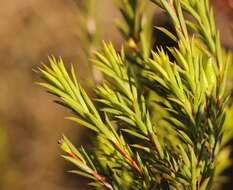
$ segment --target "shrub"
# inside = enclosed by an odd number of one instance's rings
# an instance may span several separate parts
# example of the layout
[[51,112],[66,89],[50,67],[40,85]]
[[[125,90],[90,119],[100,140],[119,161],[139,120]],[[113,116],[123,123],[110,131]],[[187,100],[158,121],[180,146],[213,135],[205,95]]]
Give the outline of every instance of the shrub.
[[[152,21],[151,16],[146,9],[146,1],[132,0],[117,0],[116,4],[124,19],[116,24],[123,36],[125,41],[120,51],[116,50],[111,43],[103,43],[102,49],[94,54],[91,62],[98,67],[105,77],[104,81],[95,88],[96,97],[93,101],[87,94],[78,81],[72,64],[69,73],[64,66],[62,59],[49,58],[50,66],[45,65],[38,70],[44,81],[40,85],[59,98],[58,103],[71,110],[71,115],[69,119],[95,132],[93,147],[88,149],[82,147],[78,149],[64,136],[59,143],[64,151],[64,158],[78,167],[73,172],[91,180],[89,184],[99,189],[116,190],[147,190],[152,189],[171,190],[175,189],[184,190],[204,190],[217,189],[223,181],[222,171],[231,163],[229,156],[231,150],[227,145],[233,134],[232,128],[224,124],[226,114],[229,112],[228,105],[229,93],[227,89],[230,55],[221,48],[219,35],[214,22],[213,10],[209,5],[208,0],[150,0],[156,5],[160,7],[168,16],[175,29],[175,34],[162,27],[157,27],[178,45],[174,47],[158,47],[153,50],[152,29]],[[184,13],[189,16],[184,18]],[[101,106],[96,106],[97,101]]]

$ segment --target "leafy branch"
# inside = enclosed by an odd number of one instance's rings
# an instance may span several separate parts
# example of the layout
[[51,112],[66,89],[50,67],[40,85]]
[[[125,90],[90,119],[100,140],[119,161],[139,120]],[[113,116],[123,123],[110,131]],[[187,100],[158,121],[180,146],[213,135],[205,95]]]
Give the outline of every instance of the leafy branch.
[[[70,109],[73,114],[67,118],[96,132],[95,145],[92,151],[83,149],[77,150],[66,137],[62,137],[61,146],[66,153],[65,159],[75,164],[80,169],[74,172],[95,181],[91,184],[100,189],[115,190],[126,190],[151,189],[172,190],[176,189],[191,190],[208,190],[218,187],[221,183],[222,171],[229,166],[231,161],[229,157],[231,150],[228,145],[229,140],[233,138],[233,131],[228,122],[229,114],[228,101],[229,95],[227,88],[228,73],[231,60],[229,54],[221,48],[219,36],[214,23],[213,12],[207,0],[151,0],[168,14],[176,30],[176,35],[163,28],[158,28],[179,45],[168,48],[172,56],[172,59],[162,47],[151,51],[151,34],[144,31],[152,31],[151,27],[143,23],[145,7],[141,6],[141,0],[117,0],[117,5],[123,16],[123,21],[118,26],[126,41],[125,46],[118,53],[111,43],[104,43],[102,49],[94,54],[91,60],[105,76],[105,81],[95,89],[96,96],[95,102],[92,101],[78,81],[72,65],[69,73],[61,59],[49,58],[50,66],[43,65],[38,71],[45,82],[38,83],[59,98],[56,102]],[[145,89],[154,95],[154,99],[148,99],[144,93]],[[150,109],[157,106],[161,107],[154,112]],[[154,119],[156,115],[160,115],[161,121]],[[192,18],[183,16],[186,11]],[[220,160],[227,160],[221,164]],[[100,103],[98,108],[96,102]]]

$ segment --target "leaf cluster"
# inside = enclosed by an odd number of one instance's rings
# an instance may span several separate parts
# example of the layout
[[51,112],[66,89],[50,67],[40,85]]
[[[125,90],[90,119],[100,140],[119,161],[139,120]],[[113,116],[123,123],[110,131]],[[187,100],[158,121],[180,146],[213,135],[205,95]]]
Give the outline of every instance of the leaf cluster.
[[[82,148],[77,150],[65,136],[61,141],[61,147],[67,155],[63,157],[77,166],[78,170],[73,172],[90,179],[92,185],[99,189],[118,190],[158,189],[165,190],[181,189],[186,190],[208,190],[218,187],[222,182],[222,171],[231,164],[229,156],[231,150],[227,145],[233,133],[229,123],[224,125],[225,119],[229,117],[227,84],[230,60],[230,55],[221,48],[219,35],[214,23],[213,12],[207,0],[151,0],[167,13],[176,31],[176,35],[163,28],[158,28],[179,45],[168,48],[173,58],[169,56],[165,50],[161,48],[151,50],[151,34],[150,19],[144,19],[145,7],[141,6],[141,0],[117,0],[117,5],[124,18],[118,26],[126,40],[125,46],[118,52],[111,43],[103,43],[102,50],[95,53],[92,63],[106,76],[104,82],[95,88],[96,97],[93,101],[87,94],[78,81],[72,65],[69,73],[61,59],[50,58],[50,67],[45,65],[38,70],[45,82],[39,83],[51,93],[58,97],[58,103],[72,110],[69,119],[95,132],[97,136],[94,149],[86,150]],[[153,98],[147,96],[145,92],[152,94]],[[153,112],[152,107],[160,107]],[[188,18],[184,17],[184,13],[189,14]],[[154,118],[159,114],[159,120]]]

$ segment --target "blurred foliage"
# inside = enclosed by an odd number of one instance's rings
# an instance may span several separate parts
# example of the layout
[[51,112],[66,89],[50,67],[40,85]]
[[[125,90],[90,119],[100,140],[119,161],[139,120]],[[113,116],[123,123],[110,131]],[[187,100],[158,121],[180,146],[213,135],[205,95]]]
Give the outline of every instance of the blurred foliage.
[[97,4],[97,2],[93,0],[86,0],[79,3],[78,2],[78,6],[80,13],[80,22],[79,26],[80,26],[79,36],[81,43],[82,54],[83,52],[82,59],[82,63],[88,65],[88,69],[92,72],[89,73],[90,75],[88,82],[89,84],[88,86],[90,87],[94,85],[94,83],[98,83],[102,81],[102,76],[100,72],[91,64],[90,63],[89,59],[92,56],[93,52],[97,50],[100,44],[100,34],[101,36],[98,26],[99,26],[96,14],[95,8]]
[[6,131],[5,127],[1,126],[3,125],[1,122],[0,131],[0,168],[1,172],[0,179],[0,187],[1,189],[6,186],[4,185],[6,180],[5,178],[6,178],[7,162],[8,147],[7,146],[7,138]]

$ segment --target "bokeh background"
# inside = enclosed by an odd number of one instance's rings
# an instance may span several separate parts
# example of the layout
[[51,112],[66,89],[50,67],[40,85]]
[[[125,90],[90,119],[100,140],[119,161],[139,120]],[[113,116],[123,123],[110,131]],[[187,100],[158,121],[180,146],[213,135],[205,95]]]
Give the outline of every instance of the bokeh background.
[[[46,64],[48,55],[61,56],[66,64],[74,63],[77,67],[79,78],[86,89],[91,93],[90,86],[91,71],[83,51],[81,26],[80,21],[82,10],[82,0],[1,0],[0,11],[0,190],[29,190],[33,189],[42,190],[82,190],[87,189],[83,182],[75,176],[64,172],[72,167],[66,164],[60,156],[61,152],[56,142],[64,132],[76,145],[88,143],[88,132],[63,119],[67,114],[66,110],[62,109],[58,106],[52,103],[52,97],[34,83],[39,80],[37,75],[33,70],[37,68],[42,61]],[[99,39],[110,40],[117,46],[121,45],[121,38],[115,27],[115,20],[119,17],[119,13],[113,5],[113,0],[94,0],[94,6],[95,18],[97,21],[97,26],[100,30]],[[215,10],[217,24],[221,32],[222,43],[226,49],[233,49],[233,0],[211,0]],[[228,174],[230,175],[233,169],[229,169]],[[156,11],[155,15],[161,14]],[[229,185],[226,190],[231,189]]]

